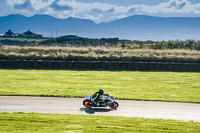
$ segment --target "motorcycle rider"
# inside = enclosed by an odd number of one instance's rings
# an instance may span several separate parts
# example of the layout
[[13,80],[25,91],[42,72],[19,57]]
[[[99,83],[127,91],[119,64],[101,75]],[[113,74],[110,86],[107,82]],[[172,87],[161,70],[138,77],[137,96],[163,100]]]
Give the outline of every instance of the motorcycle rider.
[[100,97],[100,96],[104,94],[104,90],[100,89],[99,88],[99,92],[98,90],[93,96],[92,94],[92,99],[91,99],[93,103],[97,105],[98,106],[99,106],[99,102],[98,101]]

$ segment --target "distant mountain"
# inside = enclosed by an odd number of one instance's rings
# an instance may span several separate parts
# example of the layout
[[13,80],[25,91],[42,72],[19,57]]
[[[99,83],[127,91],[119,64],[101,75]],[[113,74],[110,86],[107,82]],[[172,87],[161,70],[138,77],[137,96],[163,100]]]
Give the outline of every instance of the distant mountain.
[[86,37],[99,38],[104,37],[108,38],[109,37],[118,37],[122,39],[141,40],[172,40],[179,39],[183,40],[188,39],[193,39],[200,40],[200,17],[175,17],[167,18],[148,16],[142,15],[138,15],[103,23],[97,24],[90,20],[84,19],[72,18],[72,17],[65,19],[60,19],[47,15],[35,15],[31,17],[26,17],[22,15],[14,14],[3,17],[0,17],[0,33],[2,34],[9,29],[16,33],[21,33],[30,29],[32,31],[36,33],[41,34],[45,36],[56,36],[57,31],[57,36],[66,35],[76,35]]
[[[117,35],[121,35],[123,38],[126,36],[128,36],[126,37],[135,39],[133,38],[144,40],[148,39],[157,40],[161,40],[182,39],[195,39],[199,40],[200,38],[200,18],[196,17],[197,18],[187,17],[177,17],[165,18],[148,16],[140,15],[135,15],[137,16],[133,16],[111,22],[106,25],[106,29],[109,31],[113,33],[117,33]],[[126,35],[125,36],[123,36],[122,35]]]
[[3,17],[0,17],[0,31],[4,33],[6,31],[9,29],[16,33],[17,32],[22,32],[26,31],[30,29],[30,30],[39,34],[43,34],[45,36],[51,36],[53,33],[53,36],[55,36],[57,30],[58,35],[75,34],[86,34],[86,35],[90,33],[91,32],[87,33],[89,31],[85,29],[89,27],[94,28],[96,25],[97,24],[90,20],[73,18],[72,17],[65,19],[58,19],[48,15],[35,15],[31,17],[26,17],[21,15],[15,14],[7,16]]

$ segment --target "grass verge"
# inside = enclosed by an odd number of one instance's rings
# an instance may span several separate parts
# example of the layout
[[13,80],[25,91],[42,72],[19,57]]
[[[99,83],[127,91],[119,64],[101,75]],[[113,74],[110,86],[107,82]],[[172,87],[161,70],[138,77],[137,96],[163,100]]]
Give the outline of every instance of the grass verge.
[[0,38],[0,41],[3,40],[18,41],[22,41],[21,42],[25,41],[30,42],[35,42],[33,41],[37,42],[40,42],[45,40],[47,39],[36,39],[22,38]]
[[196,122],[188,122],[172,120],[151,119],[137,118],[118,117],[100,116],[79,115],[53,114],[45,114],[27,113],[29,114],[21,113],[0,113],[0,133],[12,132],[19,133],[24,132],[28,133],[29,132],[46,132],[44,133],[51,132],[56,132],[76,133],[109,132],[115,133],[120,132],[118,133],[127,132],[154,133],[160,132],[175,133],[200,133],[200,123]]
[[60,70],[0,70],[0,95],[9,95],[44,96],[71,97],[82,97],[85,95],[91,95],[99,89],[104,89],[105,93],[112,94],[115,98],[120,99],[148,100],[167,101],[189,102],[200,103],[200,73],[171,72],[148,72],[126,71],[102,71]]
[[18,59],[43,60],[47,60],[49,59],[54,60],[58,60],[89,61],[148,61],[153,62],[157,61],[174,62],[200,62],[200,51],[196,50],[177,49],[173,50],[164,50],[142,49],[122,49],[118,47],[112,48],[114,47],[56,47],[28,46],[21,47],[15,46],[0,46],[0,58],[3,59]]

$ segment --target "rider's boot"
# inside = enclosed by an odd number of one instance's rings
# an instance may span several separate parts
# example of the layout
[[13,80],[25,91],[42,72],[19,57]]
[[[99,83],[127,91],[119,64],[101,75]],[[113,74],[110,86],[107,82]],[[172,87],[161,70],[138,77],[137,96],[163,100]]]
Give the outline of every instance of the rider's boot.
[[97,108],[100,104],[97,102],[97,104],[96,102]]
[[97,101],[95,102],[94,103],[96,107],[100,106],[100,103]]

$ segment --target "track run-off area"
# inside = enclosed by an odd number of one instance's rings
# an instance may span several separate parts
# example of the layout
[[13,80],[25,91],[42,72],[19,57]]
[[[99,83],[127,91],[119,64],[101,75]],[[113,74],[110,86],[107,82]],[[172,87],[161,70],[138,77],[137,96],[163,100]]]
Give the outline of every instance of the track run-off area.
[[136,117],[148,118],[159,119],[170,119],[188,121],[200,122],[200,104],[196,103],[189,103],[169,102],[147,101],[122,100],[116,100],[119,104],[118,110],[113,110],[108,107],[106,108],[85,108],[82,103],[85,98],[69,98],[47,97],[40,97],[18,96],[0,96],[0,112],[6,112],[10,113],[17,112],[32,113],[30,112],[39,113],[62,114],[68,114],[87,115],[110,116]]

